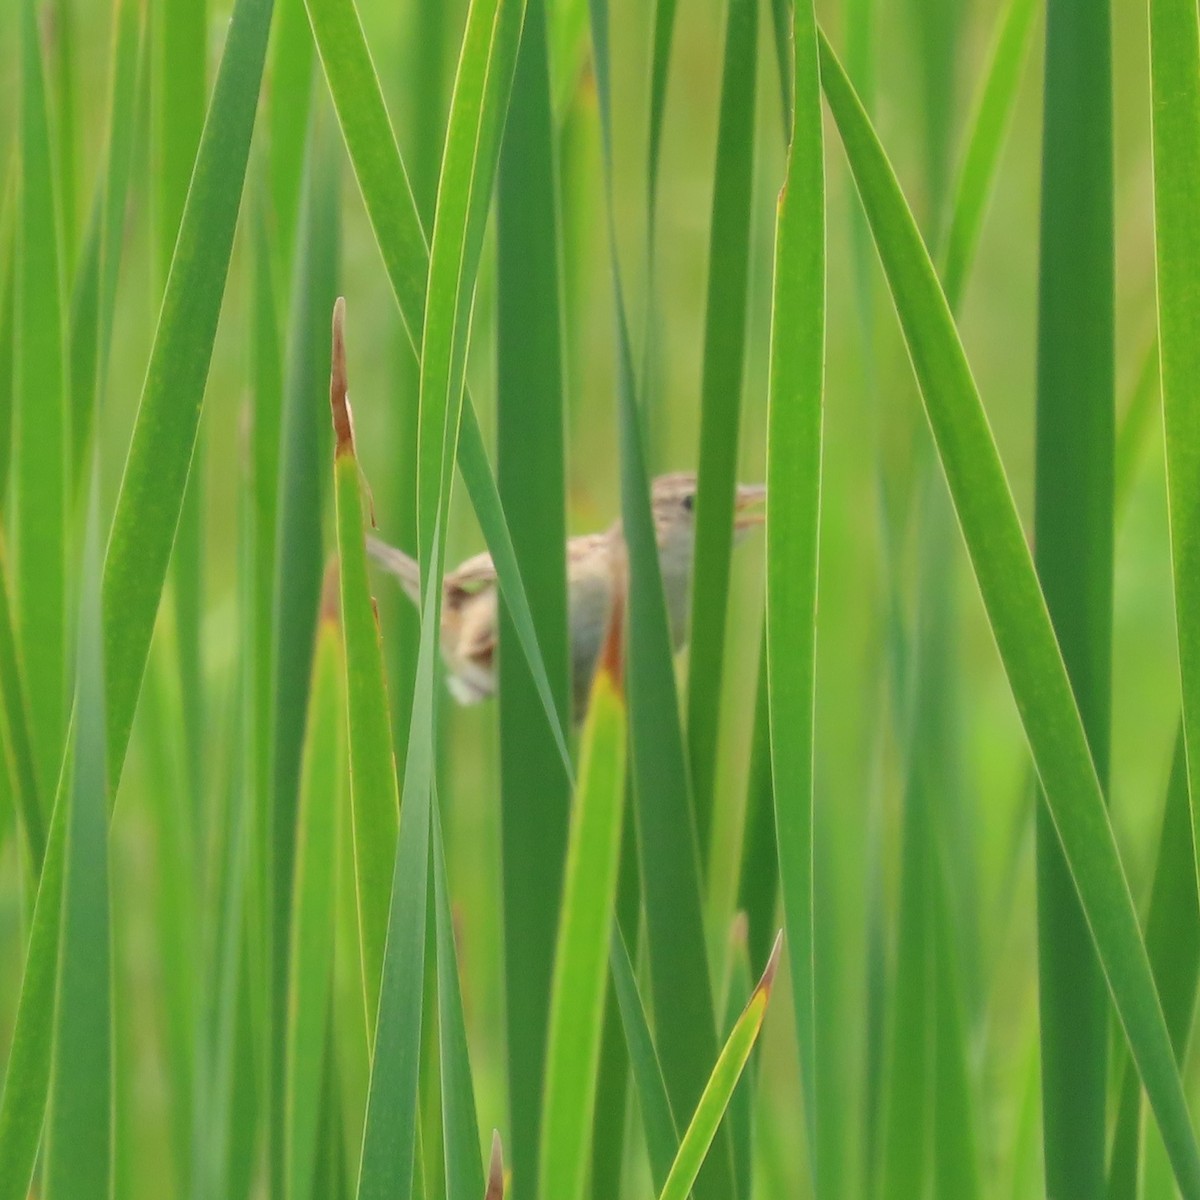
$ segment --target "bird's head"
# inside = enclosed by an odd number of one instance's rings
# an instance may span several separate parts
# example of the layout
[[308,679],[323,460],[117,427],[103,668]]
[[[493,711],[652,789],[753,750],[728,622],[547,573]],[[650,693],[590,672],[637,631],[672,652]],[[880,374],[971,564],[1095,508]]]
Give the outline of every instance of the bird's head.
[[[695,473],[681,472],[656,477],[652,486],[651,504],[661,553],[665,564],[677,559],[689,563],[694,550],[697,485]],[[735,538],[742,536],[764,520],[765,486],[738,484],[734,504],[734,522]]]

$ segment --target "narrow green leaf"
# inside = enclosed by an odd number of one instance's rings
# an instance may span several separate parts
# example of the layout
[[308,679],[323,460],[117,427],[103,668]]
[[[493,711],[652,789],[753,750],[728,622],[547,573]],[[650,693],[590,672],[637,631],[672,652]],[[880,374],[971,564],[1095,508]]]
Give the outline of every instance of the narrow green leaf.
[[60,227],[36,0],[23,0],[20,11],[21,97],[21,185],[17,267],[17,396],[14,450],[17,505],[15,535],[18,625],[26,671],[32,737],[41,793],[48,797],[56,782],[63,749],[67,701],[66,632],[67,500],[67,386],[61,282]]
[[315,648],[297,829],[291,952],[289,956],[289,1017],[287,1035],[286,1197],[290,1200],[308,1200],[318,1194],[315,1189],[319,1118],[323,1104],[328,1020],[331,990],[334,924],[333,907],[337,820],[345,768],[344,730],[347,710],[343,690],[347,653],[343,651],[335,603],[322,611]]
[[832,49],[821,40],[822,82],[874,233],[983,600],[1050,809],[1130,1045],[1166,1139],[1185,1196],[1200,1196],[1200,1163],[1177,1070],[1138,925],[1086,739],[1015,508],[970,369],[928,255],[885,154]]
[[330,392],[336,439],[334,470],[341,600],[346,649],[346,679],[354,843],[362,957],[368,1029],[374,1030],[387,931],[389,883],[394,864],[399,808],[399,797],[392,748],[380,633],[369,589],[365,541],[364,486],[354,445],[352,421],[347,393],[347,375],[343,329],[345,305],[340,297],[335,306]]
[[1130,397],[1125,405],[1116,436],[1114,471],[1114,507],[1118,520],[1128,509],[1129,500],[1153,432],[1160,432],[1161,412],[1159,390],[1159,350],[1156,337],[1145,352]]
[[1182,715],[1195,846],[1200,857],[1200,692],[1200,522],[1194,501],[1200,493],[1200,298],[1195,289],[1195,264],[1200,261],[1200,234],[1191,205],[1200,185],[1200,16],[1188,0],[1154,0],[1150,5],[1153,164],[1159,347],[1178,652],[1182,692]]
[[559,1200],[583,1200],[588,1181],[607,980],[607,964],[618,881],[626,776],[626,706],[621,682],[622,610],[618,604],[611,613],[606,643],[592,688],[582,746],[578,788],[573,807],[548,1026],[538,1195]]
[[688,667],[687,722],[689,758],[702,866],[706,866],[712,827],[716,762],[737,473],[742,384],[745,351],[754,161],[757,60],[757,0],[729,0],[710,234],[701,405],[696,530]]
[[825,231],[823,145],[818,78],[815,21],[811,4],[804,0],[795,5],[792,31],[794,112],[785,183],[776,218],[767,445],[767,563],[766,648],[776,837],[799,1045],[810,1172],[817,1192],[822,1191],[822,1089],[817,1071],[816,982],[814,978],[813,781],[817,582],[822,441],[825,320]]
[[45,1193],[49,1200],[106,1200],[111,1195],[113,1143],[112,975],[111,971],[105,701],[101,599],[101,553],[98,479],[94,478],[85,539],[79,629],[73,765],[70,773],[57,990],[54,1021],[54,1054],[48,1106],[45,1160]]
[[[548,62],[545,0],[528,1],[497,181],[497,479],[561,726],[569,727],[572,663],[568,642],[565,488],[565,415],[558,234],[558,184]],[[552,972],[567,838],[569,780],[506,604],[500,604],[498,680],[506,1020],[512,1171],[522,1191],[536,1179]]]
[[[17,245],[10,221],[3,224],[4,232],[0,252],[3,256],[3,272],[0,276],[0,513],[4,513],[8,506],[8,484],[12,461],[15,403],[16,311]],[[7,188],[6,193],[10,195],[13,189]]]
[[308,122],[312,108],[314,63],[313,42],[302,0],[280,0],[269,66],[270,90],[267,111],[267,129],[269,141],[271,208],[275,223],[274,247],[281,270],[278,278],[285,284],[291,279],[291,265],[295,259],[297,230],[302,194]]
[[661,153],[662,130],[665,118],[667,88],[676,14],[677,0],[655,0],[651,72],[647,174],[649,224],[652,239],[657,202],[657,192]]
[[767,1007],[782,945],[782,932],[763,977],[726,1041],[683,1139],[666,1183],[659,1193],[659,1200],[687,1200],[759,1034]]
[[241,196],[271,13],[271,0],[239,0],[235,6],[183,216],[108,544],[104,582],[110,783],[114,788],[120,775],[191,458]]

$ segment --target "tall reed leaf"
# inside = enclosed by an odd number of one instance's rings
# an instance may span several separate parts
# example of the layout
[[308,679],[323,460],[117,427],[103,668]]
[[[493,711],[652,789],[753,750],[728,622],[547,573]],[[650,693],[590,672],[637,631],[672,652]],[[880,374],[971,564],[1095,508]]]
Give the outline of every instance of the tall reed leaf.
[[66,788],[69,792],[53,1057],[46,1135],[45,1194],[51,1200],[108,1200],[112,1187],[113,1111],[112,993],[103,635],[101,612],[101,556],[98,482],[94,480],[85,542],[79,627],[73,763]]
[[686,1200],[691,1190],[760,1032],[770,997],[782,945],[781,933],[763,976],[724,1045],[699,1104],[685,1133],[666,1183],[659,1194],[659,1200]]
[[237,0],[189,189],[108,544],[104,582],[110,785],[114,788],[121,771],[192,454],[241,197],[270,20],[272,0]]
[[608,634],[592,687],[582,745],[578,789],[573,808],[547,1036],[544,1112],[540,1157],[538,1196],[559,1200],[581,1200],[586,1195],[606,993],[607,969],[619,870],[626,776],[626,709],[622,681],[622,608],[618,603],[610,613]]
[[1200,298],[1196,291],[1194,275],[1200,256],[1200,231],[1194,218],[1193,200],[1200,188],[1200,16],[1188,0],[1154,0],[1150,5],[1153,158],[1159,348],[1179,664],[1194,843],[1200,848],[1200,694],[1200,518],[1195,501],[1200,492]]
[[793,121],[785,182],[777,214],[771,336],[767,458],[767,595],[766,638],[772,771],[780,873],[799,1042],[810,1170],[816,1191],[821,1191],[821,1095],[817,1066],[813,890],[813,763],[816,625],[824,357],[825,237],[823,143],[819,96],[815,20],[811,4],[801,0],[794,7]]
[[67,682],[66,659],[66,576],[68,536],[66,477],[68,424],[59,217],[36,0],[23,0],[20,9],[20,90],[21,180],[17,258],[17,394],[14,450],[17,505],[15,543],[19,635],[26,664],[31,728],[41,794],[49,797],[57,780],[66,725]]
[[[557,169],[551,104],[545,0],[528,0],[497,181],[497,478],[560,722],[566,728],[572,700],[568,626],[565,497],[565,429]],[[499,706],[505,981],[512,1170],[522,1193],[535,1181],[554,948],[567,837],[569,781],[506,604],[499,613]]]
[[702,864],[706,862],[710,841],[730,570],[745,341],[754,162],[758,0],[729,0],[709,249],[709,262],[701,407],[695,558],[692,583],[692,622],[688,663],[687,724],[689,756]]
[[[654,516],[651,510],[643,417],[637,405],[630,338],[618,257],[614,197],[608,0],[591,0],[592,45],[601,122],[607,202],[608,247],[613,281],[616,337],[617,408],[622,528],[628,559],[628,663],[626,675],[630,717],[630,743],[641,877],[649,945],[650,976],[655,1012],[670,1015],[658,1021],[656,1030],[666,1089],[675,1112],[692,1111],[706,1086],[705,1063],[716,1058],[716,1014],[703,927],[700,863],[672,659],[670,635]],[[733,1196],[735,1184],[729,1138],[720,1136],[713,1161],[698,1183],[697,1194],[707,1200]]]
[[1164,1134],[1184,1195],[1200,1196],[1200,1162],[1168,1036],[1131,899],[1083,729],[1014,504],[970,369],[926,250],[886,156],[833,50],[821,39],[822,82],[875,237],[987,613],[1025,729],[1026,736],[1130,1046]]
[[399,803],[379,628],[369,590],[364,532],[368,516],[364,510],[364,485],[355,449],[349,403],[343,326],[345,303],[340,297],[334,308],[330,391],[336,439],[334,470],[342,617],[345,636],[347,704],[356,877],[368,1028],[374,1030],[387,928],[389,885],[395,858]]
[[323,1093],[332,978],[334,923],[334,894],[338,815],[345,771],[345,730],[347,711],[343,680],[347,673],[348,654],[343,651],[336,598],[330,588],[317,631],[297,828],[287,1034],[286,1189],[287,1200],[309,1200],[313,1197],[318,1148],[317,1136]]
[[[306,0],[314,37],[354,171],[412,348],[416,354],[424,323],[425,287],[429,272],[429,251],[416,205],[353,0]],[[464,398],[458,454],[459,467],[497,570],[498,580],[565,766],[569,769],[569,756],[513,547],[473,406],[468,393]]]

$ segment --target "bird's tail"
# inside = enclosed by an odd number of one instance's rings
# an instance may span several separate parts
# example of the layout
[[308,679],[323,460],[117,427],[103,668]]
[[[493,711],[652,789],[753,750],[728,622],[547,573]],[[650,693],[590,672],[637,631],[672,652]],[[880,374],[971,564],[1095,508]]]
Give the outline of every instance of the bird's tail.
[[395,577],[415,605],[420,605],[421,594],[419,564],[413,558],[396,548],[369,534],[366,540],[368,552],[375,562]]

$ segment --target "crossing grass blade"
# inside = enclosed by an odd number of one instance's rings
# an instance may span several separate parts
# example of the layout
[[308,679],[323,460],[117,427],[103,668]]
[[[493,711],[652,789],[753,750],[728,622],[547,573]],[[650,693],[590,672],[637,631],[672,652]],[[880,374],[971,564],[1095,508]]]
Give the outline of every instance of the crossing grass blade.
[[683,1138],[666,1183],[659,1193],[659,1200],[686,1200],[694,1184],[762,1027],[782,947],[782,932],[763,976],[724,1045],[705,1090]]
[[345,636],[351,794],[362,959],[368,1029],[374,1031],[387,929],[389,884],[394,863],[399,814],[399,797],[392,748],[380,633],[369,589],[364,532],[370,515],[364,511],[364,484],[355,450],[351,412],[348,399],[344,325],[345,302],[339,297],[335,307],[330,391],[336,441],[334,467],[342,617]]
[[343,651],[336,601],[329,595],[322,611],[316,637],[298,817],[291,953],[289,957],[286,1111],[286,1197],[290,1200],[307,1200],[316,1194],[315,1185],[319,1124],[324,1092],[328,1020],[330,1007],[334,927],[333,906],[338,814],[345,771],[345,732],[347,708],[343,682],[347,674],[348,647]]
[[1194,504],[1200,488],[1200,301],[1194,285],[1195,262],[1200,261],[1200,231],[1190,212],[1191,199],[1200,187],[1200,14],[1184,0],[1155,0],[1150,6],[1150,28],[1156,272],[1160,369],[1166,451],[1168,495],[1182,709],[1194,843],[1200,856],[1200,659],[1200,517]]
[[1151,431],[1160,430],[1161,414],[1159,387],[1159,355],[1156,337],[1141,358],[1141,365],[1118,427],[1116,437],[1114,472],[1114,509],[1118,519],[1128,510],[1129,500],[1151,438]]
[[560,1200],[583,1200],[589,1173],[607,979],[607,967],[618,881],[626,779],[626,708],[622,683],[622,608],[617,604],[610,615],[608,635],[592,687],[582,745],[578,790],[574,800],[548,1022],[538,1196]]
[[1180,1081],[1129,891],[1082,726],[1010,492],[966,358],[931,263],[886,156],[833,50],[821,39],[822,82],[875,237],[979,587],[1055,825],[1132,1052],[1154,1108],[1184,1195],[1200,1195],[1200,1163]]
[[29,725],[29,717],[21,658],[15,634],[5,539],[0,530],[0,696],[3,702],[3,718],[0,722],[0,731],[8,761],[26,849],[34,878],[40,875],[45,849],[46,835]]
[[[602,137],[610,269],[613,286],[616,339],[617,409],[622,528],[628,562],[628,602],[626,690],[629,702],[631,759],[642,888],[648,937],[651,986],[655,1012],[672,1015],[657,1025],[658,1047],[670,1102],[676,1113],[694,1109],[706,1085],[705,1063],[716,1058],[716,1015],[703,926],[700,862],[679,710],[657,537],[651,509],[643,418],[637,404],[630,337],[618,256],[614,203],[608,0],[592,0],[590,8],[593,52]],[[704,1200],[732,1196],[735,1184],[729,1138],[719,1137],[714,1158],[700,1180],[696,1194]]]
[[[306,0],[310,23],[352,166],[412,349],[417,354],[425,319],[425,287],[429,272],[429,250],[416,205],[353,0]],[[570,773],[570,758],[511,539],[471,398],[467,392],[463,399],[462,424],[457,448],[459,468],[495,564],[500,585],[565,767]]]
[[767,439],[767,559],[766,656],[776,837],[799,1045],[810,1172],[817,1192],[821,1192],[823,1145],[821,1082],[817,1071],[816,986],[814,975],[813,803],[816,618],[824,376],[825,236],[823,147],[816,52],[816,29],[812,5],[802,0],[794,6],[792,93],[794,105],[786,178],[776,218]]
[[66,475],[68,426],[60,226],[45,76],[35,0],[24,0],[20,7],[20,80],[21,182],[17,255],[17,402],[15,408],[15,487],[18,500],[15,529],[18,630],[25,662],[32,739],[41,793],[49,797],[57,779],[66,727],[67,691],[66,579],[68,535]]
[[[1164,1014],[1178,1060],[1182,1064],[1200,976],[1200,918],[1182,729],[1177,735],[1163,815],[1145,928],[1146,944]],[[1108,1200],[1137,1200],[1141,1150],[1141,1089],[1136,1073],[1126,1061],[1121,1069],[1106,1192]]]
[[710,234],[696,509],[696,535],[688,667],[687,720],[689,760],[702,865],[706,865],[713,819],[714,785],[723,672],[746,333],[754,162],[757,61],[757,0],[729,0]]
[[952,200],[941,273],[947,301],[954,312],[959,306],[969,277],[1001,153],[1012,116],[1031,41],[1031,35],[1038,9],[1035,0],[1007,0],[998,21],[988,64],[983,73],[968,128]]
[[239,208],[271,14],[271,0],[238,0],[231,21],[186,203],[108,544],[104,583],[110,786],[115,787],[120,775],[191,459]]
[[54,1021],[54,1052],[48,1105],[45,1158],[45,1193],[49,1200],[106,1200],[110,1196],[114,1129],[113,1109],[112,981],[103,630],[101,611],[101,554],[98,480],[93,480],[82,573],[72,763],[64,786],[70,796],[66,817],[61,936]]
[[[572,691],[568,630],[565,491],[565,407],[559,265],[558,173],[550,90],[545,0],[529,0],[526,13],[497,180],[497,478],[561,725],[568,728]],[[509,1148],[514,1177],[522,1183],[536,1181],[551,983],[569,811],[569,781],[506,605],[500,605],[498,681],[505,978],[510,1116]]]

